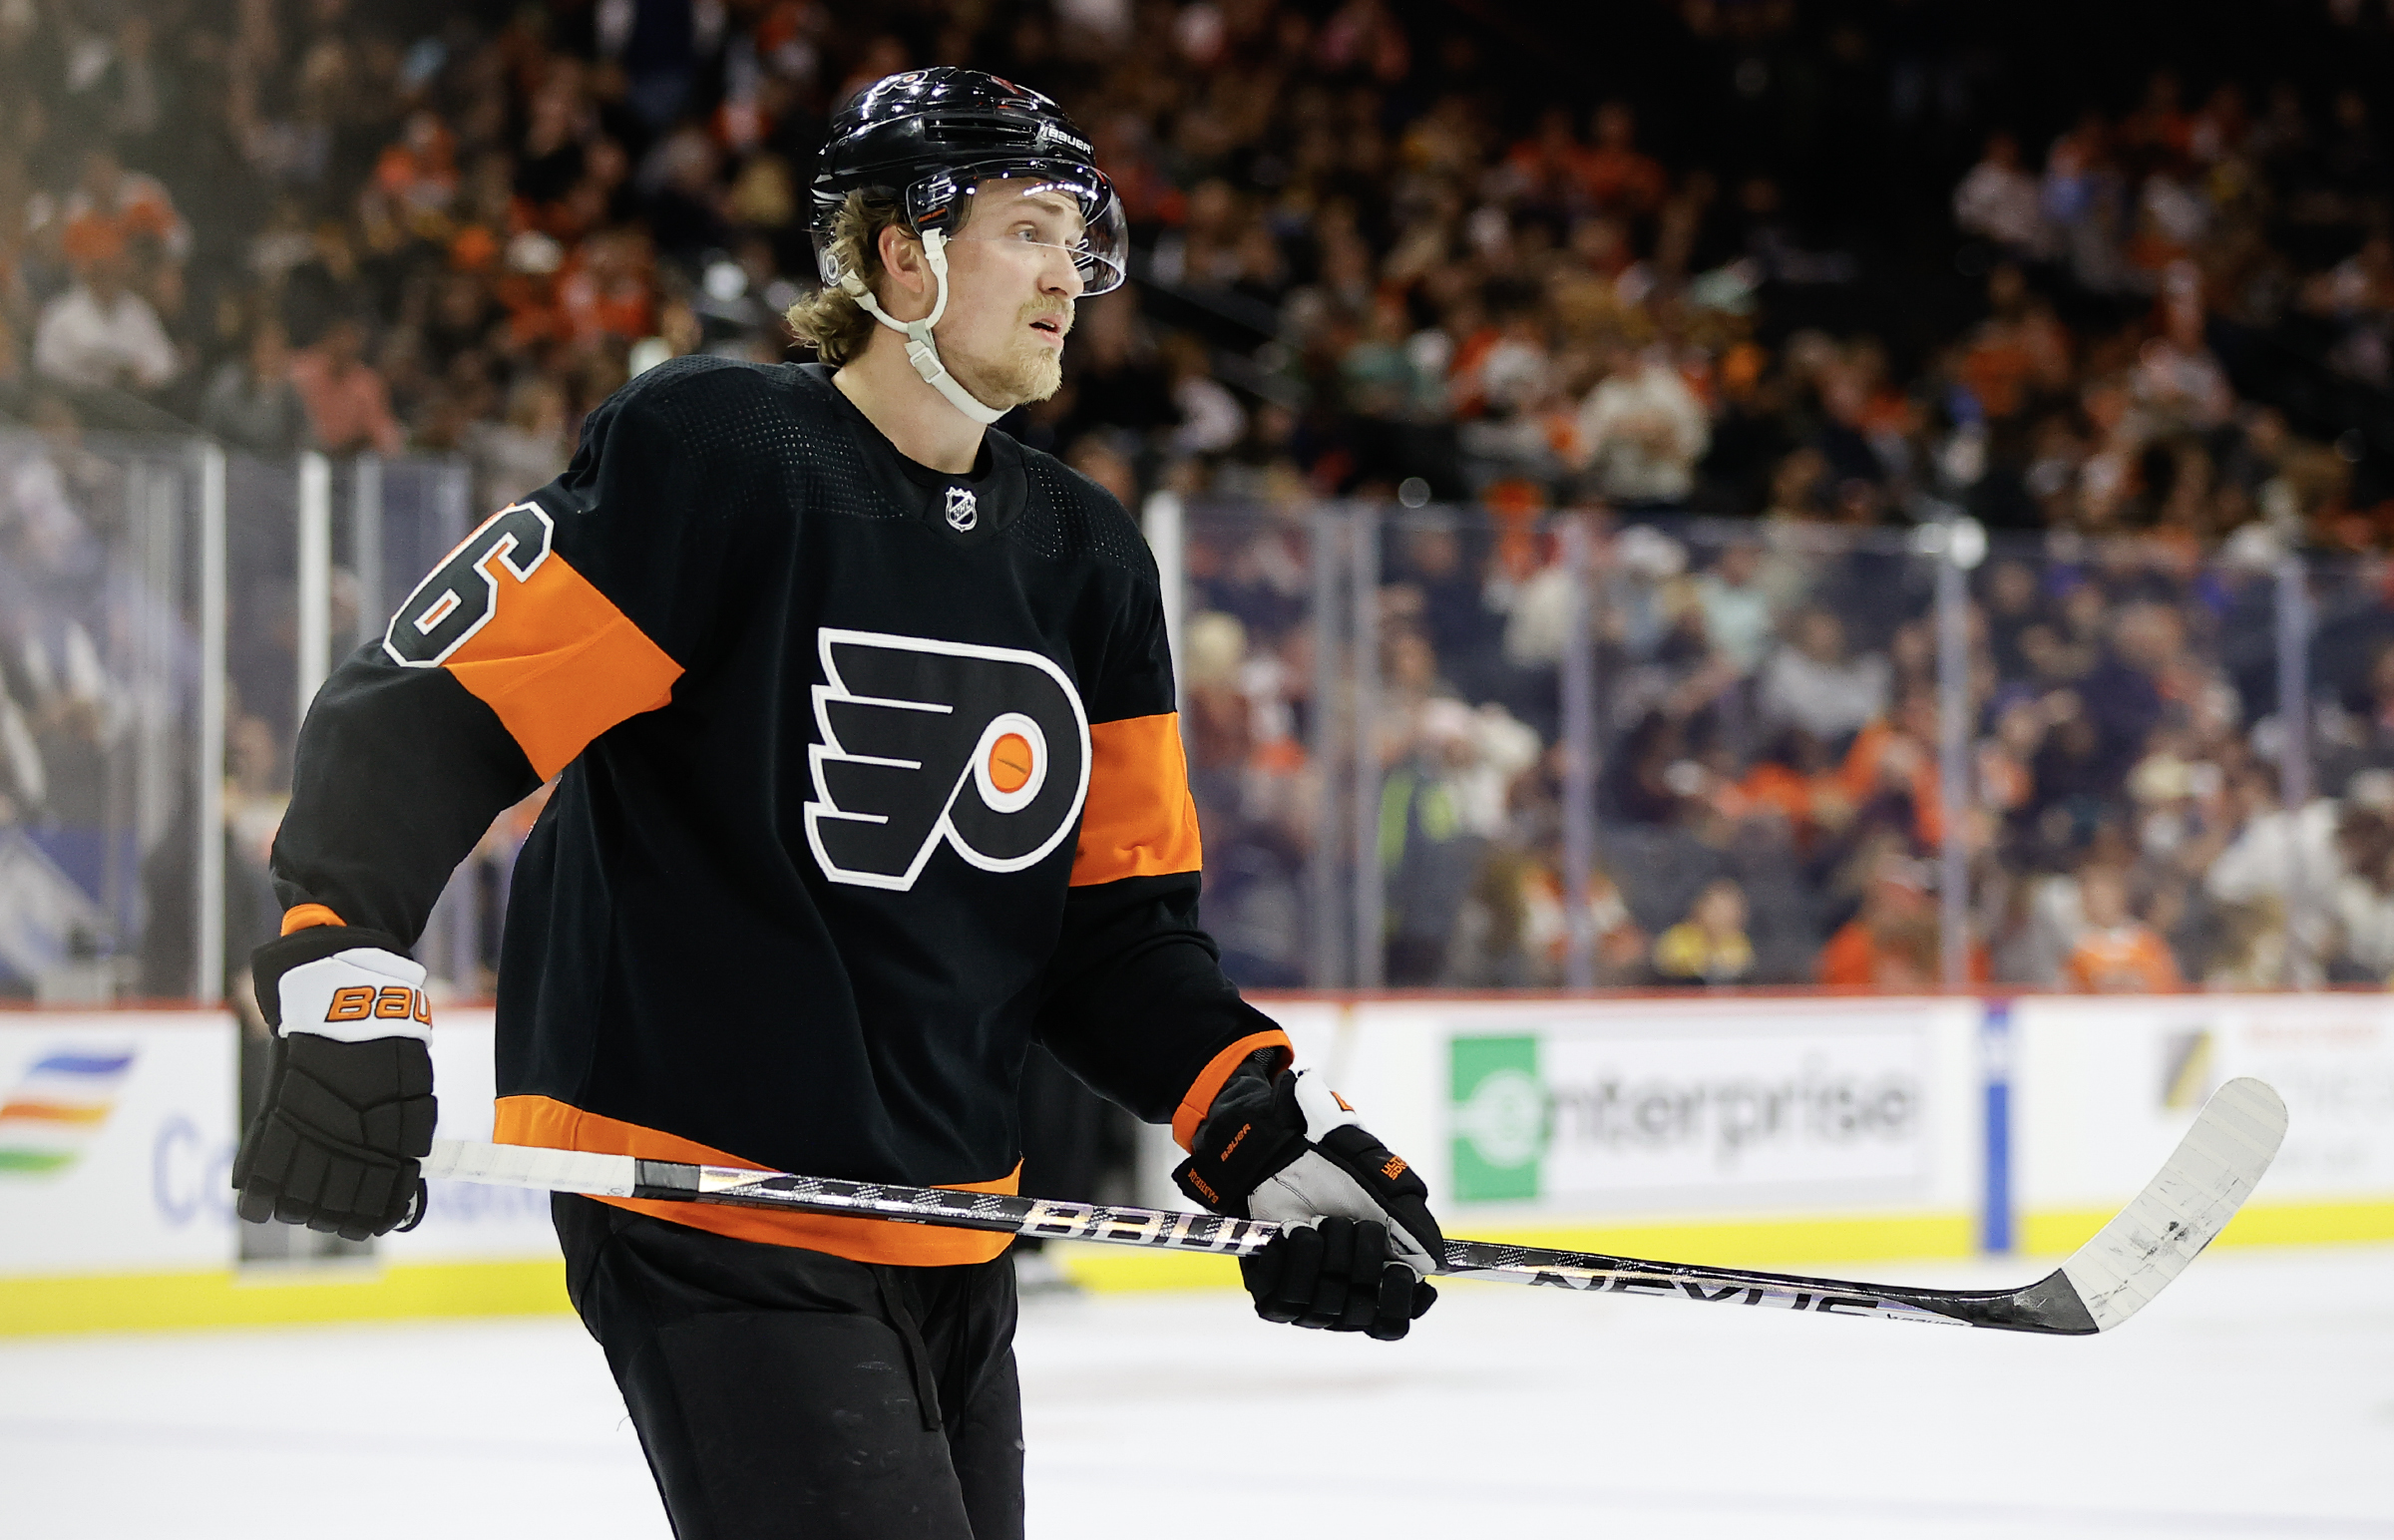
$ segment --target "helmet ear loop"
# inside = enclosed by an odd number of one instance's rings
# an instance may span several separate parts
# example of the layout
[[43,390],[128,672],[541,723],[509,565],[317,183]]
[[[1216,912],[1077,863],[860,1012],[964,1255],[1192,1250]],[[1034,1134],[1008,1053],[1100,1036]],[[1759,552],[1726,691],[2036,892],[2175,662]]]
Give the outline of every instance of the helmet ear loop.
[[935,228],[921,233],[927,263],[935,276],[936,290],[935,304],[928,316],[912,322],[900,322],[883,310],[859,276],[843,272],[839,286],[870,315],[908,338],[907,354],[910,363],[921,378],[970,419],[988,427],[1004,417],[1004,410],[991,408],[967,391],[946,369],[938,353],[932,330],[944,314],[950,291],[945,231]]

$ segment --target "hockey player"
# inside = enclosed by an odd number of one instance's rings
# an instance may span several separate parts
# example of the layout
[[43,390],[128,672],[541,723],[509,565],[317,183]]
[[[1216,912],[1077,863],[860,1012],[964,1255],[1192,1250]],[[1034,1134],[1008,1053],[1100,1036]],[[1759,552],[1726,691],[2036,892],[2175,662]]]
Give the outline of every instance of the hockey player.
[[[882,80],[839,115],[813,190],[824,289],[790,318],[823,361],[769,368],[691,357],[646,372],[594,412],[567,473],[479,527],[330,679],[307,714],[273,866],[285,934],[255,955],[257,997],[276,1030],[266,1097],[234,1167],[239,1212],[364,1238],[411,1219],[434,1120],[423,968],[407,957],[447,876],[501,809],[557,778],[517,870],[499,974],[496,1138],[508,1142],[1002,1192],[1017,1170],[1016,1078],[1029,1041],[1191,1150],[1181,1185],[1213,1210],[1301,1226],[1244,1266],[1264,1319],[1397,1339],[1427,1305],[1440,1238],[1419,1179],[1291,1059],[1287,1038],[1236,994],[1198,923],[1199,859],[1153,562],[1122,508],[1089,481],[990,428],[1008,408],[1052,394],[1076,300],[1122,281],[1123,215],[1084,139],[1046,98],[978,72],[937,68]],[[554,1205],[572,1302],[606,1352],[678,1536],[1010,1537],[1023,1532],[1013,1283],[1001,1236],[864,1220],[559,1196]]]

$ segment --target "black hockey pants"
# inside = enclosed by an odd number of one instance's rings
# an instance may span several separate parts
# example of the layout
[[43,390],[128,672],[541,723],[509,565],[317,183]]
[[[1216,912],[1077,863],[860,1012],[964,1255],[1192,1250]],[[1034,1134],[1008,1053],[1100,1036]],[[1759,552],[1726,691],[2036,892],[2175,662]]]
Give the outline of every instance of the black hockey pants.
[[872,1266],[809,1251],[725,1238],[563,1193],[552,1200],[572,1301],[608,1359],[679,1540],[1019,1540],[1023,1533],[1021,1419],[1012,1345],[1016,1308],[1011,1258],[950,1268]]

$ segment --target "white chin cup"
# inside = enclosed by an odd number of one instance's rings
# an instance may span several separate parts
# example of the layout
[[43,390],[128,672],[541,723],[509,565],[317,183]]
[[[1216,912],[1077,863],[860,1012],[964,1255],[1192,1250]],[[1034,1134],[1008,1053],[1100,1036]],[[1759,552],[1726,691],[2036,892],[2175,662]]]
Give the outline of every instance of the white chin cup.
[[992,408],[972,395],[946,369],[939,356],[932,330],[943,316],[949,295],[948,265],[945,249],[947,238],[942,230],[925,231],[922,239],[927,261],[936,276],[937,292],[934,307],[928,316],[913,322],[899,322],[882,309],[863,280],[854,273],[843,273],[839,280],[842,290],[878,321],[908,338],[907,359],[921,378],[970,419],[987,427],[1003,418],[1005,409]]
[[423,989],[427,971],[422,964],[378,948],[355,948],[291,968],[280,976],[277,986],[283,1036],[301,1031],[351,1043],[389,1037],[410,1037],[431,1042],[430,1008]]

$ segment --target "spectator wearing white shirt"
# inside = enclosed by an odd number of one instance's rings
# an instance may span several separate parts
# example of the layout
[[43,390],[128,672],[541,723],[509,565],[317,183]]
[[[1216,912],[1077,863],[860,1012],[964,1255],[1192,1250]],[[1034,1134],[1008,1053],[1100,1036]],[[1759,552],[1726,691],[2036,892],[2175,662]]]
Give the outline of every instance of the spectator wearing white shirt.
[[2228,423],[2236,401],[2224,369],[2206,345],[2199,273],[2191,261],[2172,262],[2163,277],[2163,333],[2143,344],[2132,383],[2142,437],[2150,439],[2177,432],[2212,432]]
[[1771,641],[1774,617],[1770,598],[1761,579],[1762,546],[1753,542],[1737,542],[1724,548],[1713,568],[1695,580],[1696,598],[1704,613],[1707,633],[1715,648],[1735,666],[1740,676],[1750,675],[1761,661]]
[[1244,437],[1248,426],[1247,413],[1230,391],[1212,376],[1210,360],[1202,343],[1180,336],[1166,343],[1163,350],[1172,381],[1171,398],[1182,419],[1169,436],[1173,452],[1183,456],[1213,455],[1228,451]]
[[155,309],[128,287],[128,265],[122,246],[96,253],[76,283],[44,307],[35,332],[34,362],[37,373],[55,383],[75,389],[127,388],[151,392],[169,383],[179,371],[180,359]]
[[1694,487],[1696,465],[1710,444],[1710,428],[1705,409],[1676,368],[1658,349],[1641,353],[1624,345],[1615,345],[1608,374],[1586,397],[1578,418],[1583,459],[1603,496],[1617,505],[1674,506],[1684,504]]
[[2394,825],[2386,817],[2390,801],[2394,801],[2394,774],[2381,770],[2365,770],[2353,776],[2339,813],[2335,841],[2343,872],[2334,884],[2329,908],[2341,931],[2343,962],[2356,980],[2383,984],[2394,975]]
[[468,428],[465,442],[477,482],[477,506],[498,509],[525,498],[566,470],[576,449],[565,394],[555,381],[541,375],[529,374],[518,380],[510,391],[507,420],[501,424],[476,423]]
[[2337,891],[2347,874],[2337,836],[2341,808],[2333,798],[2315,798],[2296,811],[2285,808],[2279,800],[2274,770],[2262,766],[2239,778],[2235,789],[2245,824],[2203,873],[2203,888],[2214,903],[2241,909],[2264,903],[2281,916],[2292,942],[2298,973],[2314,978],[2327,947]]
[[2033,256],[2045,253],[2048,238],[2038,181],[2021,168],[2017,141],[2008,133],[1996,133],[1989,138],[1982,158],[1956,187],[1952,199],[1956,226],[1968,233],[1980,236],[2018,255]]
[[2245,903],[2264,895],[2288,901],[2297,887],[2325,894],[2345,875],[2336,840],[2339,810],[2336,801],[2319,797],[2296,813],[2264,804],[2205,872],[2205,888],[2213,899],[2225,903]]
[[1813,607],[1798,614],[1789,629],[1790,641],[1771,655],[1761,675],[1760,699],[1763,716],[1772,725],[1797,727],[1825,744],[1837,745],[1886,709],[1892,667],[1885,656],[1874,653],[1847,658],[1843,625],[1833,612]]

